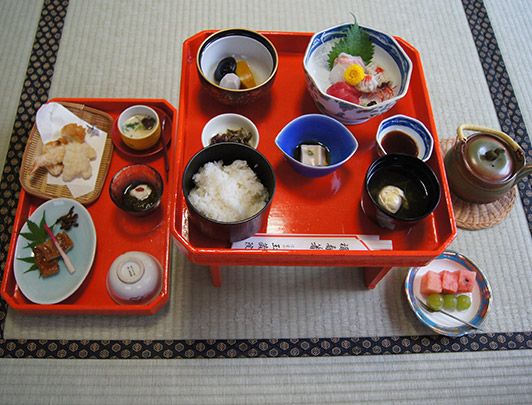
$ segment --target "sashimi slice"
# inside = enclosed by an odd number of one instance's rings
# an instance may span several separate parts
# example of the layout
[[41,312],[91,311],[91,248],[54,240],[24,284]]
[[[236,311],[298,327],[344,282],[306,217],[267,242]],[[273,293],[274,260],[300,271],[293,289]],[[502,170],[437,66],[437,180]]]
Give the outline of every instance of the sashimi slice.
[[353,87],[348,84],[344,82],[339,82],[330,86],[327,90],[327,94],[352,103],[358,104],[360,100],[360,93],[353,88]]

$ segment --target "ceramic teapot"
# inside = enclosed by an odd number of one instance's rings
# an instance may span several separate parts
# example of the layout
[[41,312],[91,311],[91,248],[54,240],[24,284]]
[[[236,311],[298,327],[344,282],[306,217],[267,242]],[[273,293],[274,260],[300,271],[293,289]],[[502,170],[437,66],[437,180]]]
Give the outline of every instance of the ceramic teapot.
[[[469,124],[463,124],[458,127],[455,145],[446,154],[444,162],[450,188],[456,195],[464,200],[476,203],[489,203],[495,201],[507,192],[522,178],[532,173],[532,164],[527,165],[524,152],[520,146],[508,135],[500,131],[480,126]],[[463,132],[467,130],[477,132],[467,137]]]

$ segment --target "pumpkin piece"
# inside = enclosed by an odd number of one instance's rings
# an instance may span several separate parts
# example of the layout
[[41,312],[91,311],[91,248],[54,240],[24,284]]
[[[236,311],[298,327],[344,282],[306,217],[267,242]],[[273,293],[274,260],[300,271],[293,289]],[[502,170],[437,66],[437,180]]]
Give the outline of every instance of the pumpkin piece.
[[458,292],[458,287],[459,273],[455,271],[448,271],[446,270],[441,272],[442,284],[442,292],[450,294],[454,294]]
[[421,280],[420,289],[421,294],[427,295],[434,294],[442,292],[442,283],[440,274],[432,271],[427,271],[423,276]]
[[248,89],[256,86],[256,83],[253,74],[250,69],[246,61],[242,60],[237,63],[235,71],[236,75],[240,78],[241,84],[243,87]]

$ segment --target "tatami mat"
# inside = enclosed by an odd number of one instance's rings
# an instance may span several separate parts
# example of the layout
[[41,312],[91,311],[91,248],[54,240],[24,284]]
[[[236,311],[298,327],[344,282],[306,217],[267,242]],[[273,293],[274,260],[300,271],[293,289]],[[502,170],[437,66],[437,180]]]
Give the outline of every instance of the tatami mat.
[[[498,128],[499,122],[461,1],[430,2],[377,0],[370,3],[362,1],[251,1],[227,0],[221,8],[219,1],[140,1],[70,0],[49,97],[94,97],[163,98],[178,106],[182,41],[202,30],[240,26],[260,30],[312,32],[350,19],[349,11],[356,12],[359,23],[393,33],[413,45],[420,52],[439,137],[455,137],[457,125],[467,122]],[[532,351],[494,351],[484,352],[386,355],[311,358],[179,360],[98,360],[0,359],[0,403],[16,403],[407,403],[528,403],[532,401]],[[426,335],[432,332],[419,323],[406,304],[402,287],[406,269],[396,268],[372,291],[365,290],[359,269],[228,266],[222,269],[223,287],[213,288],[207,268],[192,264],[174,248],[169,304],[153,317],[24,316],[9,310],[4,323],[4,339],[101,340],[192,339],[242,339]],[[532,238],[520,199],[509,217],[494,228],[481,231],[460,231],[450,248],[465,254],[482,268],[493,287],[493,305],[485,326],[487,332],[532,331]],[[0,1],[1,64],[2,70],[0,104],[0,150],[6,149],[40,11],[40,1]],[[516,0],[507,2],[484,0],[527,128],[532,128],[532,110],[530,74],[531,37],[532,3]]]
[[[364,290],[361,272],[357,269],[312,268],[224,267],[223,272],[223,288],[212,288],[207,268],[193,265],[174,248],[170,304],[151,319],[118,317],[24,316],[10,311],[6,320],[4,334],[6,338],[139,339],[286,338],[305,337],[417,335],[431,332],[417,321],[405,300],[402,284],[407,269],[396,269],[373,291]],[[54,75],[50,97],[140,97],[165,98],[177,106],[181,60],[182,40],[203,29],[223,27],[222,18],[208,7],[210,2],[149,4],[144,13],[126,18],[117,4],[112,2],[77,2],[70,3]],[[461,2],[434,4],[431,12],[441,17],[428,23],[426,13],[411,1],[395,5],[386,13],[401,17],[389,20],[373,9],[361,9],[357,16],[361,24],[376,26],[393,33],[415,46],[421,54],[439,137],[455,137],[456,126],[465,121],[497,128],[498,122],[486,83],[475,78],[484,77]],[[509,218],[497,227],[481,232],[460,231],[451,249],[462,252],[481,267],[492,284],[494,295],[493,305],[486,326],[488,332],[532,330],[531,284],[520,283],[530,275],[530,268],[521,263],[532,263],[532,240],[519,201]],[[254,16],[245,27],[264,29],[272,24],[275,29],[287,31],[313,31],[351,18],[332,7],[320,19],[278,20],[270,13]],[[166,35],[161,34],[162,28],[151,30],[146,27],[146,16],[162,19]],[[205,18],[187,18],[188,24],[169,24],[170,16],[195,16],[205,12]],[[289,15],[299,2],[283,3],[275,15]],[[403,23],[407,18],[426,22],[417,26]],[[143,50],[150,50],[150,58],[137,57]],[[225,26],[229,26],[234,15],[228,13]],[[457,69],[456,59],[468,69]],[[507,311],[517,307],[526,309],[519,311]],[[451,36],[448,32],[448,26],[454,26]],[[478,104],[474,99],[487,101]]]
[[4,403],[61,404],[313,404],[434,404],[463,403],[486,404],[527,404],[532,396],[530,369],[532,365],[532,351],[522,352],[474,353],[437,355],[433,354],[394,356],[366,356],[355,358],[260,359],[170,360],[157,361],[145,360],[106,361],[102,360],[4,360],[2,364],[12,370],[8,380],[9,384],[1,392]]
[[28,64],[35,35],[35,31],[38,23],[42,6],[42,0],[15,1],[9,0],[0,2],[0,73],[0,123],[0,167],[4,167],[5,158],[8,148],[20,95]]

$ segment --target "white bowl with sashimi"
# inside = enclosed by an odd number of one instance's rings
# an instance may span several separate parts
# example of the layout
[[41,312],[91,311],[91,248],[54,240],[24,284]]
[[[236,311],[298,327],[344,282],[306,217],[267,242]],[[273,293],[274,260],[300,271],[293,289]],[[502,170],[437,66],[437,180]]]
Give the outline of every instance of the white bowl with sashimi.
[[393,107],[407,93],[413,69],[411,61],[399,44],[392,36],[377,30],[358,26],[355,19],[354,24],[348,23],[328,28],[313,35],[306,50],[303,62],[307,88],[317,107],[323,113],[329,115],[348,125],[359,124],[384,113]]

